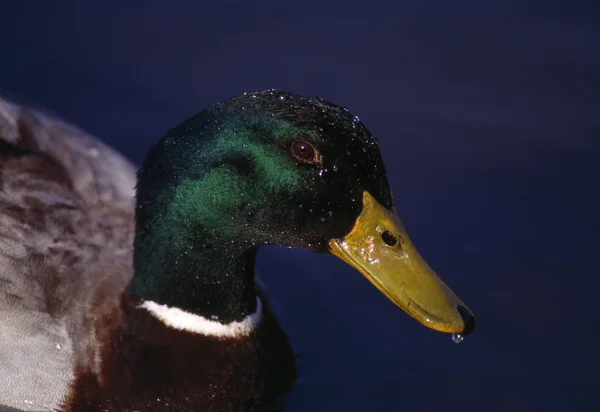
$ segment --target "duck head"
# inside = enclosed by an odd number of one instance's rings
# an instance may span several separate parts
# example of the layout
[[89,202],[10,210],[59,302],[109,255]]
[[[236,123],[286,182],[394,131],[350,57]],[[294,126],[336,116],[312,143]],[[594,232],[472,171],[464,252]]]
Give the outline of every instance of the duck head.
[[474,327],[474,316],[468,307],[429,267],[411,242],[396,212],[381,155],[376,141],[359,119],[343,108],[318,98],[304,97],[285,92],[269,90],[239,96],[213,106],[171,130],[151,148],[139,173],[136,216],[135,274],[129,290],[134,297],[150,299],[223,320],[234,320],[254,310],[253,268],[256,249],[263,245],[276,245],[333,254],[358,270],[389,299],[425,326],[443,332],[468,334]]

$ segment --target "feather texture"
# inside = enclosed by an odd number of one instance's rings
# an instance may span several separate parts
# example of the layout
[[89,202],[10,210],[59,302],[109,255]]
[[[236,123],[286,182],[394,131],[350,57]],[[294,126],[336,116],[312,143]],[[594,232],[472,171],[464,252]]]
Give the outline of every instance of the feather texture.
[[9,378],[0,380],[0,405],[21,410],[54,410],[67,394],[75,359],[93,370],[98,359],[93,343],[103,331],[94,329],[94,317],[102,310],[114,310],[118,305],[117,299],[132,275],[131,270],[134,206],[135,167],[120,155],[82,131],[40,110],[24,106],[0,97],[0,341],[0,375]]

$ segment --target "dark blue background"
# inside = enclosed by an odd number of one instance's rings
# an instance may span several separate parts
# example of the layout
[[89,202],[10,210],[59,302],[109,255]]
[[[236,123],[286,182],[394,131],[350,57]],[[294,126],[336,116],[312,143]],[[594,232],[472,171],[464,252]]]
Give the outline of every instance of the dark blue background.
[[257,266],[282,322],[298,350],[301,380],[289,400],[289,411],[578,411],[597,410],[600,358],[599,320],[600,140],[600,15],[594,3],[543,1],[405,1],[287,2],[271,1],[170,2],[152,1],[3,1],[0,6],[0,87],[51,109],[140,162],[149,145],[171,127],[214,102],[250,90],[276,88],[323,97],[349,107],[379,139],[401,217],[422,254],[478,314],[478,330],[458,346],[448,336],[425,329],[398,310],[356,272],[333,257],[272,248],[262,252]]

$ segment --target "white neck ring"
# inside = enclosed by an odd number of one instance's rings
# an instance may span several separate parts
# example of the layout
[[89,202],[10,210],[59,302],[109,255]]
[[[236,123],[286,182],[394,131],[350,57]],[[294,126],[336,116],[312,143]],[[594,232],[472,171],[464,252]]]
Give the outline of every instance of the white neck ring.
[[152,301],[144,301],[138,306],[149,311],[155,317],[161,321],[167,326],[178,330],[201,335],[224,338],[235,338],[249,336],[257,327],[262,317],[262,304],[260,298],[257,297],[256,311],[240,321],[231,322],[226,324],[191,313],[178,308],[159,304]]

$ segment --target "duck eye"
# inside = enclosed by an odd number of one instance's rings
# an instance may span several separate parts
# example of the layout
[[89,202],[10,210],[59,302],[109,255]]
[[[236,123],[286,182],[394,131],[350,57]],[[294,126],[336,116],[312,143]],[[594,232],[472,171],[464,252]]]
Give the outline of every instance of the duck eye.
[[304,163],[315,164],[320,163],[320,155],[316,148],[309,142],[304,140],[297,140],[291,145],[292,154],[297,160]]

